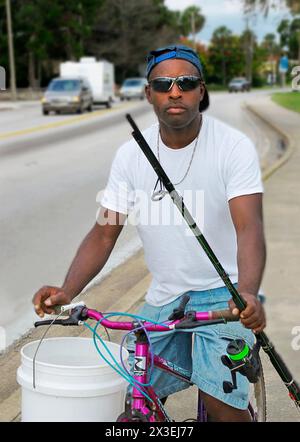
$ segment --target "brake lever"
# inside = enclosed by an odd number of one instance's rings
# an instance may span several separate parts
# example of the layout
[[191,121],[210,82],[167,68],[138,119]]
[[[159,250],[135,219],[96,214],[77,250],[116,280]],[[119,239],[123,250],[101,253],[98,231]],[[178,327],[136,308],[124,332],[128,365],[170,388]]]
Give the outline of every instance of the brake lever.
[[34,323],[34,327],[38,327],[44,325],[55,325],[70,326],[74,326],[83,325],[85,319],[87,319],[87,315],[86,312],[87,310],[85,306],[86,305],[80,305],[74,308],[69,317],[65,319],[61,319],[37,321]]
[[185,308],[190,299],[190,296],[188,295],[184,295],[182,299],[178,308],[173,309],[173,311],[169,317],[168,316],[168,320],[176,320],[181,319],[184,317],[185,313]]

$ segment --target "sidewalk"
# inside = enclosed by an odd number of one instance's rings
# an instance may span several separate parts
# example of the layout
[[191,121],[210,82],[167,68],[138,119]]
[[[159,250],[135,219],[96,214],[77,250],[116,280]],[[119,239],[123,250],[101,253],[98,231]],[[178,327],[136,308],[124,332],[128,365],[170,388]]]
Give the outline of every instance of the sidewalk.
[[[299,181],[300,159],[300,116],[276,105],[268,98],[263,97],[248,103],[248,107],[279,130],[289,142],[289,147],[283,158],[264,174],[266,178],[264,204],[265,226],[268,250],[268,260],[263,285],[267,300],[266,307],[268,322],[266,333],[296,379],[300,382],[300,350],[292,349],[292,340],[296,338],[292,334],[293,327],[300,326],[300,289],[298,281],[300,258],[300,228],[299,224],[300,206]],[[139,252],[104,279],[100,286],[94,287],[84,298],[89,306],[103,310],[128,311],[135,312],[142,301],[150,280],[143,258],[143,253]],[[2,381],[0,385],[0,421],[20,420],[20,390],[16,380],[16,370],[20,363],[20,349],[25,343],[40,338],[43,332],[38,329],[32,331],[8,352],[0,358],[0,374]],[[268,421],[300,421],[300,416],[289,397],[287,390],[268,360],[263,357],[267,391],[267,411]],[[194,387],[173,396],[172,404],[167,402],[167,408],[175,420],[180,421],[184,419],[195,417],[196,388]],[[89,336],[89,332],[78,328],[53,328],[48,336],[77,335]]]
[[[268,254],[267,264],[263,283],[263,287],[267,298],[266,309],[268,322],[266,333],[285,362],[299,384],[300,380],[300,358],[299,337],[296,341],[295,328],[300,326],[300,294],[299,275],[300,253],[300,196],[299,189],[300,179],[299,175],[300,165],[300,114],[285,109],[272,102],[270,98],[263,98],[248,103],[249,108],[279,131],[288,142],[288,149],[281,159],[264,173],[265,182],[264,212]],[[265,367],[267,382],[267,405],[269,417],[273,420],[288,421],[300,421],[300,415],[287,395],[287,390],[268,360]]]
[[33,100],[29,101],[25,100],[12,101],[6,100],[4,101],[0,101],[0,112],[3,111],[13,110],[20,109],[25,109],[29,107],[32,107],[40,103],[40,100]]

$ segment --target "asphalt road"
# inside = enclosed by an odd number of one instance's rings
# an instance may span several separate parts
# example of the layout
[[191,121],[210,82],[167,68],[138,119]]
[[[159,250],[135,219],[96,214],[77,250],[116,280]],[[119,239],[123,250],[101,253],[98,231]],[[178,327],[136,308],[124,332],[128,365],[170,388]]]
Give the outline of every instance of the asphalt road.
[[[4,327],[8,345],[23,334],[32,324],[35,317],[31,305],[32,294],[43,284],[60,285],[72,258],[83,237],[95,221],[97,207],[96,194],[105,187],[111,162],[118,146],[130,137],[130,127],[124,117],[129,110],[142,130],[156,120],[151,108],[145,101],[115,105],[112,110],[99,110],[82,116],[66,115],[43,117],[38,103],[24,104],[17,109],[0,112],[0,227],[1,243],[0,266],[0,292],[2,316],[0,326]],[[245,132],[256,144],[262,165],[269,150],[278,141],[273,133],[255,117],[244,109],[243,102],[247,97],[252,97],[257,93],[241,94],[216,93],[211,95],[211,106],[209,113]],[[133,227],[127,227],[122,233],[107,265],[102,273],[102,277],[141,246]]]

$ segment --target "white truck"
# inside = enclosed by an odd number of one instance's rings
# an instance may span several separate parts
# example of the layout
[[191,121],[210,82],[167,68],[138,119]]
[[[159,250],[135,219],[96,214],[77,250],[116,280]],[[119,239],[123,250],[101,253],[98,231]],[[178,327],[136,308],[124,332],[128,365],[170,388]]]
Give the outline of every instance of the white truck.
[[70,78],[79,77],[83,77],[87,79],[90,85],[92,92],[94,104],[105,104],[108,109],[111,105],[115,98],[115,89],[114,66],[113,64],[105,60],[97,61],[95,57],[82,57],[78,62],[68,61],[60,64],[60,77]]

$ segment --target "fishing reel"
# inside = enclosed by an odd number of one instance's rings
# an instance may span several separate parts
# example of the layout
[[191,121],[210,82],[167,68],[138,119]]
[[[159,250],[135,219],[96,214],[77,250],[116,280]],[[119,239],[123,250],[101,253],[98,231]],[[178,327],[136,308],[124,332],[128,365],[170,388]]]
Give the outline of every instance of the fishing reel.
[[237,380],[236,373],[238,372],[247,378],[250,383],[255,383],[258,381],[261,371],[259,356],[260,343],[256,343],[252,349],[246,343],[243,339],[236,339],[234,340],[230,340],[226,350],[227,354],[221,356],[221,362],[231,370],[232,382],[228,381],[223,381],[223,389],[225,393],[231,393],[235,389],[237,389]]

